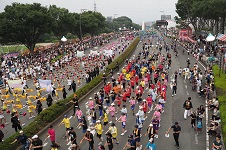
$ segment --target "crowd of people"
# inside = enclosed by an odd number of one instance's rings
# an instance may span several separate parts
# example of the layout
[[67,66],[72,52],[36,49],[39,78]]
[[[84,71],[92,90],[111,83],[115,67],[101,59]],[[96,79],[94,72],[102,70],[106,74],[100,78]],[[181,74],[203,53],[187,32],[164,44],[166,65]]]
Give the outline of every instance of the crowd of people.
[[[170,51],[174,51],[177,58],[177,48],[179,44],[183,46],[187,44],[178,43],[178,41],[172,41],[171,47],[162,37],[154,36],[143,38],[143,46],[138,55],[126,60],[125,65],[116,75],[112,74],[110,82],[105,82],[104,87],[90,97],[87,104],[88,114],[86,110],[81,110],[75,93],[73,100],[69,101],[74,104],[74,112],[73,116],[78,120],[78,127],[74,127],[70,124],[70,120],[67,114],[59,125],[64,124],[66,129],[65,135],[63,138],[67,139],[66,144],[70,145],[71,149],[76,150],[81,149],[83,141],[89,142],[89,150],[93,150],[96,146],[94,143],[94,134],[96,134],[98,139],[98,149],[101,150],[107,149],[112,150],[116,144],[121,144],[118,137],[119,133],[122,137],[128,132],[128,141],[122,149],[139,150],[143,148],[147,150],[156,150],[155,140],[159,137],[158,132],[161,128],[161,116],[164,112],[164,108],[167,103],[167,97],[166,93],[170,86],[172,90],[172,97],[177,95],[177,81],[178,77],[190,81],[192,90],[198,93],[200,97],[204,97],[209,100],[208,103],[209,110],[213,109],[212,122],[208,130],[210,135],[216,134],[216,139],[213,143],[214,149],[220,149],[222,146],[221,138],[217,129],[219,125],[219,103],[216,97],[211,98],[214,91],[214,78],[211,66],[208,66],[205,72],[201,70],[196,62],[192,67],[190,60],[186,60],[187,66],[179,68],[169,76],[169,72],[171,68],[172,60]],[[199,106],[194,106],[191,99],[193,98],[189,97],[183,104],[184,112],[184,119],[190,117],[192,126],[198,136],[202,132],[203,120],[206,111],[203,105]],[[41,139],[36,134],[30,139],[25,136],[21,131],[23,138],[16,138],[25,146],[30,145],[31,148],[42,149],[43,144]],[[173,135],[177,148],[180,149],[179,139],[179,135],[181,131],[181,127],[177,121],[175,124],[168,129],[165,136],[167,137],[171,129],[173,130]],[[51,124],[48,131],[47,136],[52,141],[52,149],[55,150],[61,145],[56,142],[55,130]],[[133,118],[135,123],[133,131],[127,131],[127,123],[128,117]],[[143,135],[148,137],[148,143],[144,146],[141,145],[142,131],[146,131]],[[78,129],[81,129],[84,135],[81,141],[77,141],[77,137],[76,133]],[[143,130],[144,121],[149,123],[148,128]],[[163,49],[167,50],[165,56],[162,51]],[[156,43],[156,47],[150,46]],[[197,107],[197,111],[193,108]],[[102,139],[106,136],[106,140]],[[89,82],[88,78],[86,81]]]
[[[49,107],[56,101],[60,99],[59,94],[62,90],[63,99],[67,97],[67,93],[71,91],[75,92],[82,84],[90,82],[94,78],[109,64],[111,63],[115,56],[117,56],[129,45],[131,40],[133,40],[133,33],[127,32],[122,34],[110,35],[106,37],[100,36],[82,42],[73,43],[69,43],[63,47],[62,46],[52,47],[44,51],[37,51],[32,55],[20,56],[16,58],[9,58],[1,61],[0,77],[4,84],[0,91],[1,100],[0,119],[0,124],[4,133],[4,128],[11,120],[12,126],[17,133],[26,124],[19,119],[6,119],[9,114],[13,118],[18,118],[26,116],[30,119],[34,118],[37,115],[46,107],[44,103],[46,100],[47,107]],[[81,49],[77,46],[82,44],[86,54],[86,50],[91,47],[102,46],[102,48],[99,48],[98,53],[90,53],[80,57],[76,56],[76,52]],[[51,80],[51,90],[47,92],[40,86],[39,79],[47,80]],[[8,83],[9,80],[18,80],[20,78],[22,82],[21,89],[11,87]],[[112,55],[105,55],[103,49],[109,50],[113,51]],[[63,56],[55,62],[51,61],[59,55]],[[113,41],[115,36],[117,37],[116,43]],[[27,111],[22,109],[27,108]]]
[[[187,67],[182,70],[181,67],[178,71],[179,75],[182,71],[182,75],[185,79],[189,79],[190,82],[192,87],[192,90],[198,93],[200,97],[204,97],[207,101],[207,106],[203,105],[201,105],[196,109],[198,110],[192,110],[193,106],[192,107],[192,102],[188,99],[187,103],[184,104],[185,111],[184,115],[185,119],[187,115],[191,115],[191,126],[195,128],[197,135],[202,132],[203,124],[203,119],[205,115],[206,107],[208,108],[209,114],[212,114],[211,118],[209,121],[209,127],[207,127],[207,132],[210,137],[214,136],[213,141],[212,148],[217,150],[223,148],[223,143],[221,139],[220,117],[219,104],[218,98],[216,97],[214,80],[214,76],[212,68],[212,64],[207,63],[207,68],[203,71],[199,68],[197,63],[196,62],[194,66],[190,66],[190,61],[189,59],[185,62],[187,63]],[[180,44],[189,54],[193,55],[195,59],[200,60],[201,60],[204,55],[208,56],[213,55],[213,57],[218,57],[217,52],[221,51],[221,48],[217,46],[212,46],[207,43],[204,43],[204,47],[204,49],[200,48],[200,44],[203,44],[203,43],[196,44],[189,42],[180,43]]]

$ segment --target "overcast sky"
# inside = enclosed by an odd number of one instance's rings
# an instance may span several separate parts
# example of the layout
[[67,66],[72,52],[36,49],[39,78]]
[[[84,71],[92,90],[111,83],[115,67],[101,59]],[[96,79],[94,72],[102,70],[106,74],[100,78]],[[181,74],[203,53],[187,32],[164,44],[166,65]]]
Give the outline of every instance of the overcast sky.
[[[130,18],[136,23],[141,24],[143,20],[144,22],[159,20],[163,14],[172,16],[172,18],[177,15],[175,11],[175,4],[178,0],[95,0],[96,6],[96,10],[106,17],[109,16],[115,16],[113,15],[117,13],[116,18],[122,16],[126,16]],[[5,5],[9,5],[13,2],[26,3],[40,2],[43,6],[53,5],[52,4],[58,5],[56,6],[66,8],[71,12],[75,12],[79,13],[81,9],[85,9],[93,11],[94,9],[94,0],[0,0],[0,12],[4,11]]]

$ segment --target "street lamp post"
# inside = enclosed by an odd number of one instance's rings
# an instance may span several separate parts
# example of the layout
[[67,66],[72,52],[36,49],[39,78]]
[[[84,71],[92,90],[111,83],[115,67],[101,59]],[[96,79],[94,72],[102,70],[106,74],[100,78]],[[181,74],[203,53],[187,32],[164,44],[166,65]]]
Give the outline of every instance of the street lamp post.
[[80,39],[82,42],[82,21],[81,17],[82,13],[87,9],[81,9],[80,18]]

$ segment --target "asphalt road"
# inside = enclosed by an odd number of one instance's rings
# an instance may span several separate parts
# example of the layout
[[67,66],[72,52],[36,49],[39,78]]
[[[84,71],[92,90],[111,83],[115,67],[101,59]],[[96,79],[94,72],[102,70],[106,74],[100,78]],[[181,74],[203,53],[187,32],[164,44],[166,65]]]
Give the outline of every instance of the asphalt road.
[[[165,133],[170,126],[177,121],[182,129],[179,140],[180,144],[180,149],[185,150],[202,150],[206,149],[205,119],[203,119],[203,130],[201,134],[197,136],[190,124],[190,119],[184,120],[183,115],[184,111],[183,106],[184,101],[190,96],[192,99],[194,110],[201,105],[205,105],[205,99],[199,97],[197,93],[192,91],[189,81],[178,77],[177,95],[173,97],[171,95],[171,90],[168,86],[167,93],[167,98],[165,106],[165,112],[161,116],[161,126],[159,130],[159,138],[155,140],[156,145],[158,150],[173,150],[178,148],[174,146],[175,144],[172,133],[171,131],[169,139],[165,137]],[[128,110],[127,127],[125,128],[129,131],[123,136],[121,136],[121,123],[115,123],[118,128],[118,137],[121,144],[114,145],[114,149],[122,149],[128,140],[127,136],[131,134],[135,124],[135,118],[132,114],[131,110],[127,106]],[[191,55],[182,55],[182,50],[183,49],[179,48],[179,55],[178,59],[175,58],[173,53],[171,50],[172,58],[172,67],[169,73],[169,78],[180,66],[185,69],[188,56],[191,61],[191,66],[193,66],[196,61]],[[61,148],[59,149],[65,150],[69,148],[66,141],[63,137],[65,134],[65,129],[64,125],[58,127],[58,125],[62,120],[64,118],[59,118],[53,125],[56,132],[56,142],[61,143]],[[150,114],[147,114],[147,118],[144,123],[141,133],[143,135],[141,138],[141,143],[144,147],[148,142],[148,138],[144,136],[145,133],[148,126],[151,121],[151,118],[153,114],[153,110]],[[85,103],[88,101],[89,97],[93,97],[93,93],[98,91],[104,85],[100,85],[94,89],[94,91],[87,95],[80,103],[81,108],[85,113]],[[38,136],[43,140],[44,144],[44,150],[49,150],[51,144],[48,138],[45,142],[44,139],[46,138],[47,130]],[[77,135],[77,142],[79,143],[83,136],[82,129],[74,129]],[[82,150],[88,150],[88,144],[85,140],[80,146]],[[71,118],[71,125],[75,128],[78,124],[77,119]],[[95,133],[94,137],[95,147],[96,150],[99,142]],[[142,44],[140,43],[135,52],[134,51],[134,55],[138,54]],[[104,133],[106,132],[107,128],[108,127],[104,127]],[[143,94],[143,98],[146,98],[147,94]],[[102,136],[105,142],[106,136],[104,135]],[[68,115],[74,114],[71,110]],[[199,63],[199,67],[203,70],[203,68]],[[169,43],[171,40],[165,39]],[[161,51],[166,54],[164,49]],[[136,107],[135,112],[139,109]],[[119,117],[120,113],[115,116]],[[154,46],[157,43],[153,42]]]
[[[26,112],[28,114],[25,116],[20,115],[19,118],[22,124],[24,124],[24,126],[22,126],[22,128],[27,125],[34,120],[32,119],[34,118],[29,119],[29,113],[28,113],[25,99],[21,99],[21,101],[23,105],[22,109],[17,109],[18,111],[18,113],[22,113]],[[6,120],[9,124],[5,126],[2,130],[5,136],[4,135],[4,139],[10,136],[15,133],[14,129],[12,127],[11,121],[10,123],[11,118],[10,114],[4,113]],[[97,48],[100,49],[104,47],[110,47],[114,44],[113,43],[117,44],[119,42],[121,46],[122,48],[122,43],[118,41],[120,40],[119,39],[116,39],[112,40],[108,43],[100,47]],[[33,80],[28,80],[27,83],[28,87],[34,90],[33,92],[28,92],[29,95],[37,95],[33,82]],[[73,93],[72,89],[71,91],[68,91],[67,79],[65,77],[64,81],[61,82],[61,85],[65,85],[67,93],[68,93],[67,96],[71,95]],[[57,100],[61,99],[63,99],[62,92],[60,91],[58,91],[59,95],[59,99],[55,96],[54,98],[53,96],[53,103],[57,102]],[[77,83],[77,90],[81,87],[86,84],[84,79],[83,81],[82,79],[80,87]],[[43,109],[47,108],[46,101],[42,101]],[[48,92],[44,91],[42,93],[42,97],[47,97]],[[85,51],[85,55],[88,56],[90,52],[90,49]],[[119,53],[115,51],[115,55],[114,59],[116,59],[119,55]],[[33,101],[33,105],[36,105],[36,100],[35,102],[32,98],[31,100]],[[11,105],[11,103],[8,108],[9,108],[10,112],[12,110]],[[9,93],[10,97],[9,99],[14,99],[12,95],[10,94]],[[36,112],[34,110],[34,115],[37,116]],[[56,88],[57,87],[57,83],[55,83]],[[20,94],[21,94],[21,92],[17,93]],[[83,70],[85,69],[83,68],[82,68]],[[75,83],[77,81],[76,79]]]

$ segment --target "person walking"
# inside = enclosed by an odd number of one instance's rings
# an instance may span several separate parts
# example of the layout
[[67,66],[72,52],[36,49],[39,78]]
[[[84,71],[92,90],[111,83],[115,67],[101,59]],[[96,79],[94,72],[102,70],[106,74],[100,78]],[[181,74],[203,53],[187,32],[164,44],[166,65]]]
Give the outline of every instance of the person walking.
[[191,109],[193,108],[191,100],[191,97],[188,97],[188,100],[185,101],[183,105],[184,110],[185,108],[184,115],[184,119],[186,120],[188,115],[189,117],[191,113]]
[[169,134],[170,130],[173,129],[173,133],[174,139],[176,143],[175,147],[176,145],[178,149],[180,148],[179,143],[179,135],[181,131],[181,127],[180,127],[178,122],[174,122],[176,123],[167,130],[169,131],[166,131],[166,134]]

